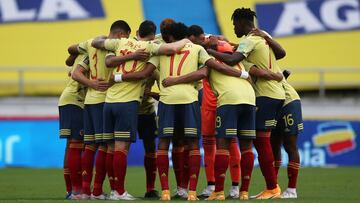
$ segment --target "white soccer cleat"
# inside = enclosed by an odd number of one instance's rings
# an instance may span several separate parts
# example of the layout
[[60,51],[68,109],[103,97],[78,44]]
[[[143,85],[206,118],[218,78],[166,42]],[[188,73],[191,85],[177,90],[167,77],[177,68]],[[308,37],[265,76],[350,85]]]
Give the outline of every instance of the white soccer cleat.
[[81,200],[89,200],[90,199],[90,195],[84,194],[81,195]]
[[181,187],[177,187],[177,188],[174,193],[175,193],[174,198],[182,198],[186,199],[188,198],[188,194],[187,189]]
[[206,198],[210,196],[215,190],[215,186],[213,185],[208,185],[202,192],[198,197],[201,198]]
[[289,198],[296,199],[297,197],[297,195],[296,188],[288,188],[281,194],[281,198],[286,199],[291,199]]
[[108,198],[106,194],[101,194],[97,196],[96,196],[92,194],[91,195],[90,199],[93,200],[107,200]]
[[109,198],[109,200],[136,200],[136,198],[131,195],[126,191],[121,195],[117,193],[119,192],[115,191],[114,191],[112,195]]
[[73,193],[69,196],[69,200],[81,200],[82,198],[82,194],[74,193]]
[[231,186],[229,193],[229,196],[228,197],[232,199],[238,199],[239,197],[239,186]]

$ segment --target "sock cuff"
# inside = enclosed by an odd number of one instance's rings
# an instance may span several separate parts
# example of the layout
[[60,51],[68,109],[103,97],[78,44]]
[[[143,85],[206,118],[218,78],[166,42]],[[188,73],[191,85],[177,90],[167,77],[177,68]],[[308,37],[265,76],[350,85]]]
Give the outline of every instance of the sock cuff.
[[167,156],[168,154],[168,150],[158,150],[156,154],[158,155],[156,156]]
[[64,172],[63,170],[64,174],[65,175],[69,175],[70,173],[70,169],[68,168],[64,168]]
[[229,143],[236,143],[237,145],[238,141],[236,138],[231,138],[231,142]]
[[225,149],[219,149],[216,151],[216,155],[220,155],[229,156],[229,150]]
[[299,169],[300,168],[300,164],[295,162],[289,162],[288,164],[288,168]]
[[256,134],[256,139],[261,138],[270,138],[271,134],[271,131],[257,131]]
[[69,148],[74,149],[83,149],[84,146],[83,143],[79,142],[81,143],[75,142],[70,142],[69,147]]
[[184,152],[184,147],[174,147],[172,150],[173,153],[180,153]]
[[278,160],[277,159],[274,163],[275,167],[280,167],[282,163],[281,159],[280,161]]
[[200,150],[198,149],[194,150],[190,150],[189,152],[189,156],[200,156]]
[[243,155],[247,153],[249,153],[253,154],[252,148],[248,148],[250,149],[243,150],[241,151],[241,155]]
[[120,154],[122,154],[126,156],[128,155],[128,151],[126,150],[115,150],[115,153]]
[[145,157],[148,158],[156,158],[156,153],[155,152],[153,153],[145,153]]
[[203,136],[203,140],[202,141],[203,145],[215,145],[216,143],[216,138],[213,136]]
[[100,151],[107,153],[107,147],[105,146],[99,146],[98,149]]
[[95,152],[96,151],[96,147],[91,145],[85,145],[85,150],[89,150]]

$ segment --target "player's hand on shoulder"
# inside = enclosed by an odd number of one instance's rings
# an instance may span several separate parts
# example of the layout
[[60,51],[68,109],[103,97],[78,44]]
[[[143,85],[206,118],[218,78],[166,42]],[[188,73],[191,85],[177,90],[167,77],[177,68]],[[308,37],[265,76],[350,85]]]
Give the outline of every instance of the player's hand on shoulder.
[[162,81],[163,88],[164,87],[168,87],[172,86],[176,84],[176,78],[174,77],[168,77],[166,78]]
[[146,49],[140,49],[132,53],[133,60],[144,61],[149,60],[147,59],[151,56],[150,55],[149,53],[144,50]]
[[258,36],[264,38],[268,36],[266,33],[261,30],[257,28],[253,28],[250,33],[250,34],[254,34],[252,35]]

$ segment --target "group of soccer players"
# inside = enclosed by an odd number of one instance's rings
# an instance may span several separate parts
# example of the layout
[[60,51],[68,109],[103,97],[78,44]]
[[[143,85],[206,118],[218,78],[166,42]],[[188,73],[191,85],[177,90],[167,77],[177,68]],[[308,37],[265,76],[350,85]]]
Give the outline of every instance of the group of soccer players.
[[[135,142],[138,134],[143,141],[145,151],[144,164],[146,175],[146,189],[145,198],[171,199],[168,177],[169,169],[169,147],[172,142],[172,161],[177,184],[176,196],[190,200],[205,198],[209,200],[225,200],[224,185],[226,171],[230,165],[232,184],[229,197],[245,200],[249,198],[248,190],[254,163],[253,144],[257,150],[260,167],[266,183],[266,190],[253,197],[257,199],[288,198],[297,198],[296,184],[300,162],[296,143],[299,132],[303,129],[299,96],[286,80],[287,74],[283,74],[276,60],[286,57],[284,49],[266,33],[254,27],[255,12],[245,8],[239,8],[234,11],[232,18],[235,33],[240,39],[240,44],[233,44],[221,36],[207,36],[199,25],[188,26],[167,18],[160,25],[161,35],[156,36],[156,25],[151,21],[143,21],[136,33],[136,39],[128,38],[132,30],[124,20],[113,22],[108,36],[101,36],[70,46],[68,50],[69,54],[66,64],[72,67],[69,81],[59,100],[60,136],[68,139],[64,161],[64,176],[69,199],[135,200],[124,188],[127,165],[127,156],[131,143]],[[289,181],[288,188],[282,193],[277,181],[277,175],[281,162],[281,148],[282,144],[289,156],[288,173]],[[201,162],[199,141],[201,137],[203,142],[205,169],[208,185],[198,197],[196,192]],[[104,194],[102,188],[107,174],[110,183],[111,191],[109,197]],[[160,196],[155,188],[155,179],[158,172],[162,190]],[[160,93],[150,92],[155,83],[159,86]],[[95,164],[95,172],[92,191],[91,186]],[[154,108],[158,99],[157,115]]]

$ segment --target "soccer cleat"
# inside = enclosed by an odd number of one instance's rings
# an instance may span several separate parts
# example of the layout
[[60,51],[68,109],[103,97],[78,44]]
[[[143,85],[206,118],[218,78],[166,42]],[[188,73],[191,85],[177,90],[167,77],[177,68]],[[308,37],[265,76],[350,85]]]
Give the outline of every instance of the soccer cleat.
[[247,191],[240,191],[239,198],[241,200],[249,200],[249,195]]
[[198,197],[198,198],[203,199],[204,199],[210,196],[212,192],[213,193],[215,189],[215,186],[213,185],[208,185]]
[[159,194],[157,190],[152,190],[147,192],[146,192],[144,196],[144,198],[159,198]]
[[163,190],[161,194],[160,200],[164,201],[168,201],[171,200],[170,191],[168,190]]
[[204,200],[225,200],[225,196],[224,191],[220,191],[218,192],[214,192],[206,199]]
[[109,200],[136,200],[136,198],[131,195],[126,191],[122,194],[121,195],[117,193],[119,192],[115,191],[114,192],[109,198]]
[[82,195],[79,193],[72,193],[69,198],[69,200],[81,200],[82,199]]
[[101,194],[97,196],[96,196],[92,194],[91,195],[90,199],[93,200],[107,200],[108,198],[109,197],[105,194]]
[[89,200],[90,199],[90,195],[84,194],[81,195],[81,200]]
[[187,189],[181,187],[177,187],[177,189],[175,191],[175,196],[174,194],[173,199],[187,199],[188,196]]
[[296,188],[288,188],[281,194],[281,198],[284,199],[295,198],[293,199],[297,198],[297,195]]
[[189,201],[193,201],[200,200],[197,198],[196,191],[190,191],[188,192],[188,196],[187,200]]
[[237,186],[231,186],[229,193],[229,196],[226,198],[233,199],[238,199],[239,197],[239,187]]
[[66,200],[70,200],[70,198],[72,194],[71,192],[67,192],[65,198]]
[[275,189],[269,190],[267,189],[263,191],[257,195],[252,197],[252,198],[257,199],[276,199],[281,198],[281,190],[278,184],[277,187]]

